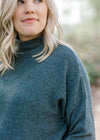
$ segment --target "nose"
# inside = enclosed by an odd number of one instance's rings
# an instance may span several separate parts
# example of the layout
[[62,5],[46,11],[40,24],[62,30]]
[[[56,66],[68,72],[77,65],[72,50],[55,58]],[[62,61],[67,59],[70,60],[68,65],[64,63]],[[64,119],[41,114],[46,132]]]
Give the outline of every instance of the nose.
[[35,12],[35,7],[33,3],[33,2],[30,1],[26,3],[25,12],[27,14],[31,14]]

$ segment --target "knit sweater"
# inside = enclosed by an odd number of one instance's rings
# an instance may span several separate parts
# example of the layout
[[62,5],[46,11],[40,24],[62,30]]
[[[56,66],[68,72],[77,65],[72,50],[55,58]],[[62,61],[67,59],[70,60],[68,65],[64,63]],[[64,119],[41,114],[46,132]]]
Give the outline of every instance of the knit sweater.
[[63,45],[59,45],[54,51],[47,59],[40,63],[35,60],[37,59],[32,56],[42,51],[44,46],[43,40],[43,36],[31,40],[27,41],[20,41],[16,38],[16,51],[15,64],[14,66],[15,70],[7,70],[2,78],[0,76],[0,140],[95,140],[94,119],[93,120],[92,104],[90,87],[88,78],[87,73],[81,61],[74,51],[68,47]]

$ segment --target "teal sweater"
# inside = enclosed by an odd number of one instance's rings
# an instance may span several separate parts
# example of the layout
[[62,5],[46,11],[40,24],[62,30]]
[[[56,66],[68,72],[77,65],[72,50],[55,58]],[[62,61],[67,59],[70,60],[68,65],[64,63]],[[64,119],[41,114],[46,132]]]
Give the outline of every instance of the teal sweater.
[[94,120],[93,117],[91,96],[90,87],[88,77],[85,69],[82,63],[76,54],[76,53],[66,46],[62,45],[58,45],[54,52],[44,61],[39,64],[32,55],[36,54],[43,50],[44,45],[43,42],[43,37],[39,37],[28,41],[22,41],[16,40],[16,47],[15,70],[10,70],[6,71],[3,77],[0,77],[0,140],[95,140]]

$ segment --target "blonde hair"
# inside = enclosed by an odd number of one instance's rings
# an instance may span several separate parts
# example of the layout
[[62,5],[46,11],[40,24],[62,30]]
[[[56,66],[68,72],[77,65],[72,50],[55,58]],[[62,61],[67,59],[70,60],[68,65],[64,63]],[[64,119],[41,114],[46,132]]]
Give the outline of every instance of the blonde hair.
[[[17,35],[16,31],[15,31],[13,22],[12,18],[16,7],[17,5],[17,0],[1,0],[0,9],[0,29],[1,27],[0,36],[0,62],[1,60],[0,68],[0,72],[2,72],[1,74],[3,75],[6,70],[10,68],[10,69],[14,69],[11,65],[11,64],[14,59],[15,43],[15,39]],[[58,34],[59,40],[60,40],[62,36],[62,29],[60,25],[58,19],[59,21],[58,15],[54,2],[54,0],[46,0],[48,8],[48,14],[46,26],[43,32],[44,38],[44,47],[43,51],[38,54],[33,56],[34,57],[38,57],[35,59],[39,62],[41,62],[43,61],[52,54],[52,53],[57,46],[57,39],[56,39],[54,34],[55,28],[55,26],[58,32]]]

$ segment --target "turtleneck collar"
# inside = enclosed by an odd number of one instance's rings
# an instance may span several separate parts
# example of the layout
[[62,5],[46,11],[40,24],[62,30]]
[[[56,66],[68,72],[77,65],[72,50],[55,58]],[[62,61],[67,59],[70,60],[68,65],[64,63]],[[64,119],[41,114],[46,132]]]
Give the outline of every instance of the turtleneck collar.
[[22,41],[18,39],[15,39],[15,51],[17,54],[21,54],[22,52],[22,54],[30,52],[35,52],[33,51],[42,47],[43,49],[43,43],[44,45],[43,40],[43,36],[43,35],[36,38],[26,41]]

